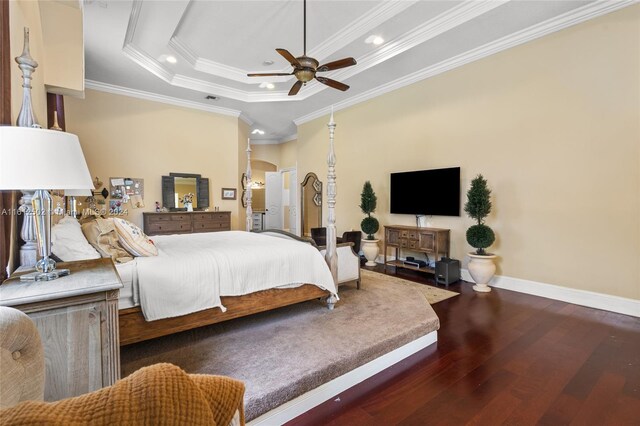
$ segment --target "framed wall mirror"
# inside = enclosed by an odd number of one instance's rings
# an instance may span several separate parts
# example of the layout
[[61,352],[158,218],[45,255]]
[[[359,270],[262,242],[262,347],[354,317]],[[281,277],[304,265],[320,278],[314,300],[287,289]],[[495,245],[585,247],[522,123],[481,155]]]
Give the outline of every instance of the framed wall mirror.
[[203,178],[200,174],[170,173],[169,176],[162,176],[162,190],[163,206],[171,211],[186,211],[187,207],[184,203],[185,195],[192,194],[192,206],[193,210],[203,210],[209,208],[210,204],[209,197],[209,178]]
[[300,214],[301,220],[301,228],[303,236],[311,236],[311,228],[322,227],[322,183],[314,172],[310,172],[305,177],[301,184],[301,210]]

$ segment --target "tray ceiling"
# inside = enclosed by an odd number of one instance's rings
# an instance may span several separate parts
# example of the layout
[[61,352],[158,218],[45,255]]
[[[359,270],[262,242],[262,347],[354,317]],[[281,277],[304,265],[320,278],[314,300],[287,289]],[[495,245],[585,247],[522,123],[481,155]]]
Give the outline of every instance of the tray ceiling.
[[[493,0],[439,1],[307,1],[307,53],[323,63],[351,55],[359,62],[356,66],[322,74],[352,86],[348,92],[336,91],[316,82],[309,82],[294,98],[286,95],[295,77],[248,78],[248,72],[290,72],[291,68],[274,48],[285,48],[296,56],[302,55],[302,2],[298,0],[264,1],[139,1],[85,2],[85,38],[87,87],[238,116],[266,133],[254,137],[268,142],[281,142],[296,134],[296,125],[326,113],[331,104],[341,108],[418,81],[516,45],[631,4],[636,1],[522,1]],[[364,42],[371,35],[381,36],[385,41],[380,45]],[[208,95],[216,96],[216,100],[204,99]],[[266,82],[273,83],[273,88],[264,87]]]

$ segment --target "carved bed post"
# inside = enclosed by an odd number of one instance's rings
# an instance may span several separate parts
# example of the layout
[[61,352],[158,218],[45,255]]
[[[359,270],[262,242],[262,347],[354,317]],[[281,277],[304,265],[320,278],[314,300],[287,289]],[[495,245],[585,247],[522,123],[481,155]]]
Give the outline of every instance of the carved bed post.
[[[29,39],[29,30],[26,26],[24,29],[24,42],[23,51],[21,56],[14,58],[22,72],[23,84],[23,97],[21,109],[18,115],[16,125],[20,127],[33,127],[40,128],[32,108],[31,93],[31,85],[32,75],[39,64],[30,56]],[[23,216],[23,222],[20,235],[25,243],[20,249],[20,266],[32,266],[36,264],[37,258],[37,250],[36,231],[34,213],[32,202],[34,191],[22,191],[23,195],[19,202],[20,204],[19,210]]]
[[[330,145],[327,160],[328,167],[327,182],[327,192],[328,218],[326,240],[326,253],[325,258],[330,268],[337,291],[338,287],[338,270],[337,247],[337,241],[335,221],[335,208],[337,191],[336,182],[336,175],[335,170],[336,158],[334,150],[334,133],[336,125],[333,115],[333,106],[329,124],[328,122]],[[327,302],[329,309],[333,309],[333,307],[337,301],[336,297],[332,295],[327,298]]]
[[252,215],[252,184],[251,155],[251,149],[250,138],[247,138],[247,146],[246,150],[247,156],[246,181],[246,199],[245,197],[246,205],[246,231],[251,233],[253,220]]

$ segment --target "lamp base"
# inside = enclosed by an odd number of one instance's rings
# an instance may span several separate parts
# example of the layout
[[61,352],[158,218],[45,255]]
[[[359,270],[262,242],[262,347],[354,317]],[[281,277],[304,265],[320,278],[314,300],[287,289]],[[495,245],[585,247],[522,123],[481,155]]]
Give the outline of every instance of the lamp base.
[[59,278],[65,276],[70,275],[70,269],[57,269],[47,272],[38,272],[38,271],[20,276],[20,281],[26,282],[43,281],[51,281]]

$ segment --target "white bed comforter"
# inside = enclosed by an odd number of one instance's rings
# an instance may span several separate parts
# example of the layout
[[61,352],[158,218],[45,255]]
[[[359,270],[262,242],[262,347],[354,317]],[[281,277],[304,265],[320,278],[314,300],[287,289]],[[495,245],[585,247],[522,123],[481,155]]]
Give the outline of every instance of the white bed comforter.
[[137,265],[141,308],[147,321],[184,315],[206,309],[217,307],[226,310],[221,303],[220,296],[237,296],[272,288],[298,286],[304,283],[314,284],[335,294],[336,289],[326,262],[318,250],[310,245],[297,241],[241,231],[161,236],[152,237],[160,253],[155,257],[140,257],[136,259]]

